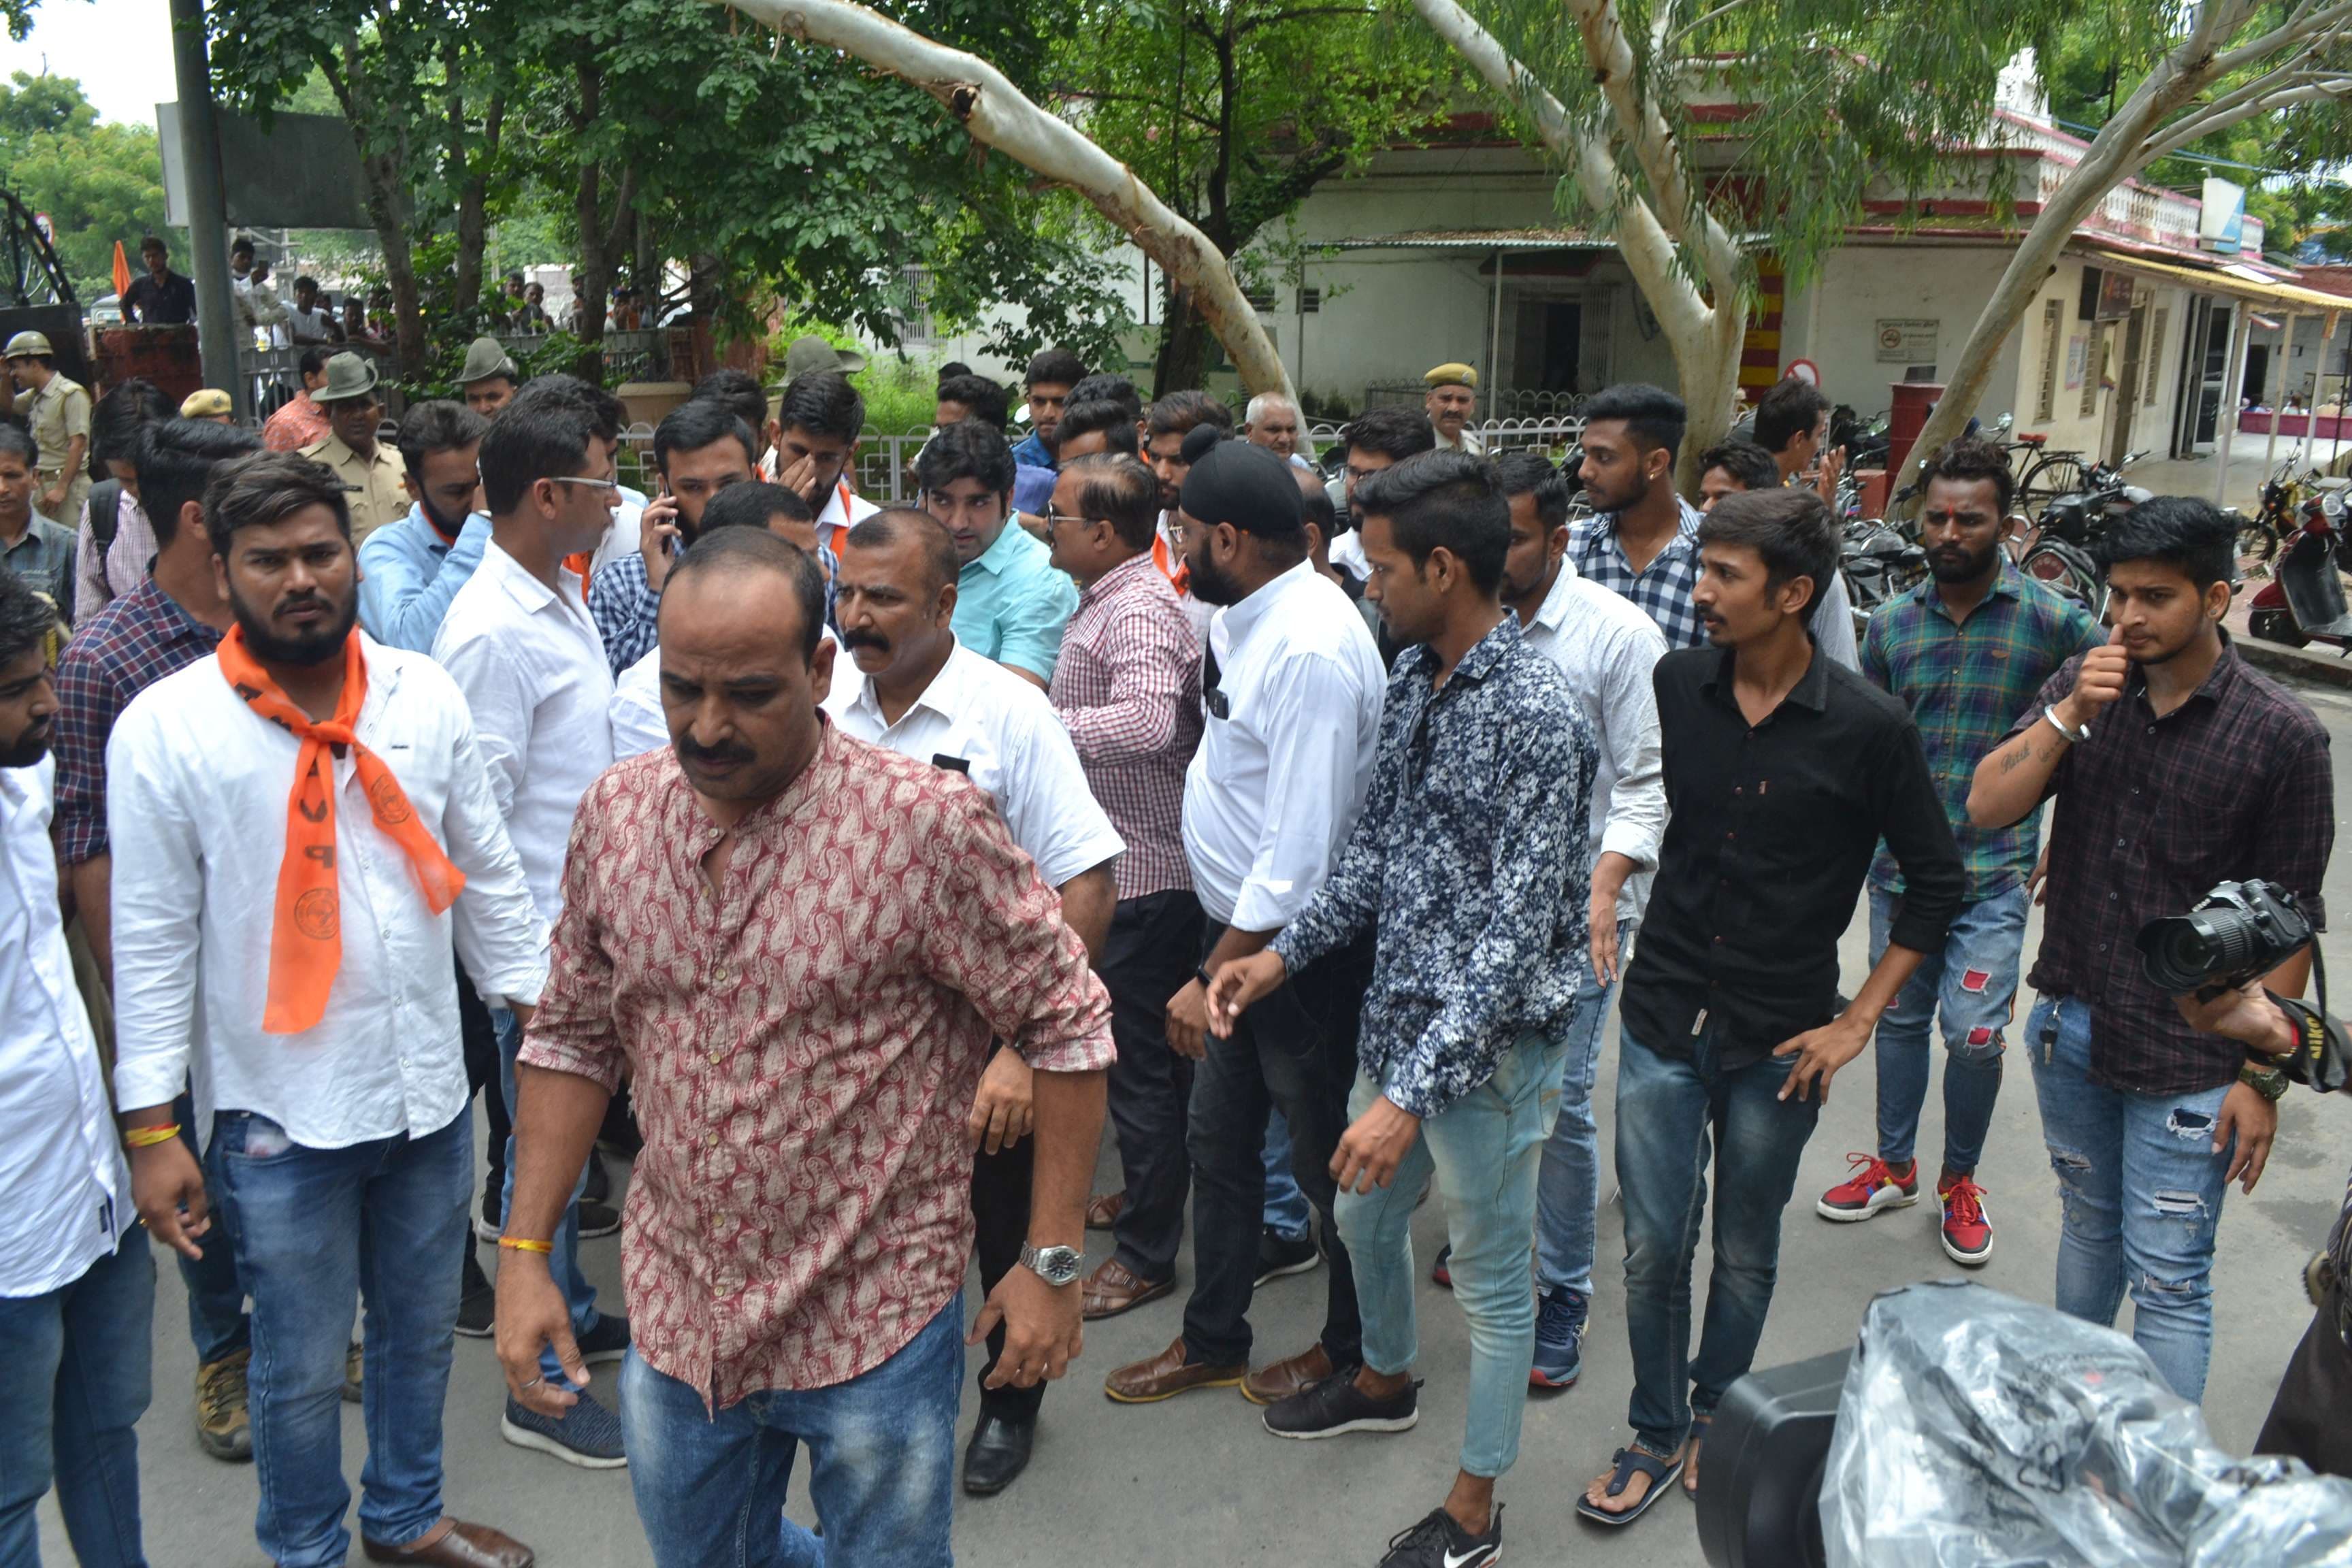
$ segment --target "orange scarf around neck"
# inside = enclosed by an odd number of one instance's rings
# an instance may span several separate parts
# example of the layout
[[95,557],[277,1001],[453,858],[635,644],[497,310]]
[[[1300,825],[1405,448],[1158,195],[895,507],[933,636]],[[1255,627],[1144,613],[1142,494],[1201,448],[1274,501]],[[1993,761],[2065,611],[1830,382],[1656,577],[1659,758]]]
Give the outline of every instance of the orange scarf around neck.
[[357,740],[354,728],[367,691],[367,673],[359,634],[353,630],[345,644],[345,684],[331,719],[315,722],[288,696],[248,650],[240,627],[233,627],[217,646],[218,663],[226,680],[255,713],[289,731],[301,742],[289,803],[286,844],[277,882],[264,1027],[270,1034],[296,1034],[310,1028],[320,1020],[341,958],[335,824],[335,793],[331,747],[349,747],[376,825],[405,853],[429,909],[436,915],[446,910],[465,886],[465,878],[415,816],[398,781],[385,764]]

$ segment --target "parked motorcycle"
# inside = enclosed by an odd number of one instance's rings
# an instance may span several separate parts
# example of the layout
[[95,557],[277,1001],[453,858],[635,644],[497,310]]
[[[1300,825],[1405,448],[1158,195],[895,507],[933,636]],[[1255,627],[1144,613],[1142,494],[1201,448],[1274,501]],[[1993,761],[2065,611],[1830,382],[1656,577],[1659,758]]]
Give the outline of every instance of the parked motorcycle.
[[1845,528],[1841,554],[1841,574],[1847,590],[1858,639],[1870,617],[1884,605],[1916,585],[1928,569],[1926,552],[1895,526],[1867,520],[1851,522]]
[[2300,504],[2299,525],[2277,557],[2270,577],[2249,600],[2249,630],[2257,638],[2298,648],[2321,640],[2352,655],[2352,612],[2341,578],[2347,480],[2325,480]]

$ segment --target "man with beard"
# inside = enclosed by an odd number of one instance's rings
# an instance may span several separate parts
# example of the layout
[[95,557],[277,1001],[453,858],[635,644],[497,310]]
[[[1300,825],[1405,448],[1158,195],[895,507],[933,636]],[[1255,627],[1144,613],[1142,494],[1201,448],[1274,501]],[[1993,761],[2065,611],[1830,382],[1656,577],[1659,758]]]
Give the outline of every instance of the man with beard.
[[[561,915],[563,866],[572,819],[589,785],[613,761],[608,710],[614,685],[603,646],[566,557],[589,549],[606,531],[617,502],[617,485],[592,470],[606,467],[593,412],[560,384],[527,388],[482,437],[478,458],[492,533],[480,565],[453,598],[432,655],[455,679],[472,711],[499,815],[506,823],[540,918],[551,927]],[[617,1362],[629,1347],[626,1319],[597,1310],[595,1293],[578,1267],[579,1197],[587,1178],[585,1159],[571,1173],[575,1198],[552,1233],[507,1231],[502,1248],[519,1237],[549,1255],[549,1266],[566,1286],[575,1342],[591,1361]],[[625,1463],[617,1419],[585,1394],[557,1418],[509,1397],[500,1426],[506,1440],[584,1468],[616,1468]],[[509,1113],[515,1108],[514,1065],[523,1030],[520,1016],[496,1003],[488,985],[479,988],[491,1008]],[[500,1214],[510,1218],[515,1164],[510,1138]],[[551,1355],[543,1374],[554,1382],[562,1369]]]
[[405,516],[372,533],[359,547],[361,622],[370,636],[390,646],[428,653],[451,601],[479,563],[489,535],[489,519],[478,508],[478,449],[488,422],[460,404],[440,399],[415,405],[402,422],[397,437],[405,487],[413,503]]
[[[1674,487],[1675,459],[1687,423],[1683,399],[1647,384],[1623,384],[1604,389],[1586,403],[1580,479],[1594,513],[1572,525],[1569,552],[1580,574],[1631,600],[1651,616],[1673,648],[1700,646],[1707,637],[1691,599],[1700,572],[1696,538],[1703,513],[1678,496]],[[1819,590],[1809,630],[1826,656],[1851,669],[1858,667],[1853,614],[1842,576],[1832,571]]]
[[[165,417],[145,427],[134,447],[139,495],[152,513],[153,565],[129,592],[104,604],[85,618],[59,658],[57,679],[57,840],[92,957],[110,986],[112,847],[108,829],[109,746],[120,716],[141,692],[212,653],[232,620],[215,567],[201,500],[215,468],[258,448],[253,433],[206,422]],[[179,1258],[195,1358],[193,1412],[202,1450],[221,1461],[240,1462],[252,1457],[247,1376],[252,1342],[244,1287],[226,1235],[214,1230],[200,1237],[197,1256]],[[203,1154],[184,1094],[180,1117],[193,1158]]]
[[[956,1416],[964,1366],[961,1288],[970,1265],[971,1104],[994,1037],[1032,1068],[1027,1131],[1035,1176],[1021,1258],[980,1309],[971,1337],[1005,1329],[992,1383],[1018,1387],[1061,1376],[1078,1348],[1083,1202],[1097,1152],[1109,1044],[1105,997],[1062,910],[987,797],[954,770],[854,739],[819,715],[836,658],[820,637],[823,584],[805,552],[750,527],[710,531],[680,561],[663,605],[661,687],[674,743],[612,768],[583,802],[549,993],[524,1052],[519,1235],[545,1236],[621,1077],[633,1068],[648,1137],[624,1241],[625,1273],[646,1330],[619,1374],[639,1514],[659,1568],[824,1561],[839,1568],[943,1568],[950,1563]],[[510,1388],[549,1412],[575,1396],[540,1371],[540,1347],[553,1342],[578,1381],[589,1375],[570,1339],[564,1302],[534,1254],[519,1253],[500,1273],[499,1349]],[[777,1513],[801,1444],[807,1445],[822,1543]]]
[[350,491],[354,540],[362,543],[379,527],[399,519],[408,509],[401,458],[377,438],[384,409],[377,395],[378,373],[371,358],[352,352],[336,354],[327,362],[325,379],[312,399],[328,415],[329,435],[301,448],[299,454],[331,469]]
[[849,528],[880,508],[856,493],[849,469],[864,426],[865,404],[845,374],[826,369],[797,375],[786,385],[768,430],[772,447],[763,462],[762,476],[801,495],[816,513],[819,539],[837,558]]
[[961,566],[951,608],[957,642],[979,657],[995,661],[1041,689],[1049,687],[1059,654],[1062,631],[1076,604],[1077,593],[1067,575],[1052,568],[1047,545],[1011,521],[1016,465],[1001,432],[969,419],[939,431],[915,460],[924,508],[946,531]]
[[594,573],[588,603],[615,676],[643,657],[655,644],[659,595],[672,559],[698,536],[703,511],[711,498],[730,485],[755,479],[757,457],[754,434],[726,404],[690,400],[664,417],[654,435],[653,454],[661,485],[640,519],[642,548],[608,563]]
[[154,1263],[131,1200],[131,1182],[110,1110],[100,1049],[76,980],[61,918],[50,826],[54,764],[47,755],[58,703],[47,664],[56,612],[11,574],[0,573],[0,1198],[10,1221],[0,1236],[0,1336],[10,1348],[0,1373],[0,1558],[24,1565],[37,1563],[40,1532],[34,1509],[54,1480],[66,1532],[82,1563],[142,1563],[136,1427],[151,1399]]
[[339,1415],[353,1300],[363,1300],[367,1456],[359,1520],[371,1561],[526,1568],[533,1554],[499,1531],[443,1514],[441,1439],[472,1158],[457,1005],[446,956],[453,939],[483,989],[528,1012],[545,981],[544,932],[500,820],[462,693],[430,660],[358,633],[356,576],[344,491],[331,473],[296,456],[263,453],[224,467],[208,489],[204,516],[235,624],[216,651],[142,692],[115,727],[110,788],[118,1055],[115,1083],[139,1215],[154,1238],[189,1256],[214,1226],[206,1176],[180,1137],[173,1100],[193,1065],[197,1131],[255,1319],[251,1391],[260,1547],[275,1563],[341,1565],[350,1552]]
[[[1063,917],[1095,963],[1102,949],[1117,900],[1112,864],[1126,847],[1092,795],[1078,756],[1046,697],[1018,674],[962,647],[955,623],[958,554],[944,528],[927,513],[892,507],[853,528],[842,563],[837,607],[843,646],[857,670],[837,674],[824,707],[842,733],[964,775],[996,805],[1012,837],[1063,900]],[[991,1058],[968,1120],[974,1152],[971,1198],[981,1286],[990,1291],[1019,1262],[1032,1197],[1031,1068],[1018,1052],[1000,1049]],[[993,1495],[1017,1478],[1030,1458],[1044,1388],[991,1386],[1004,1342],[998,1332],[981,1376],[982,1415],[965,1451],[963,1486],[972,1495]]]
[[[1191,466],[1181,491],[1179,526],[1193,594],[1225,611],[1212,623],[1204,674],[1206,733],[1188,769],[1181,823],[1188,865],[1207,921],[1202,964],[1166,1004],[1169,1044],[1197,1063],[1187,1134],[1193,1168],[1194,1279],[1181,1334],[1160,1353],[1111,1373],[1105,1392],[1119,1403],[1157,1402],[1196,1388],[1241,1386],[1247,1400],[1267,1405],[1360,1362],[1361,1332],[1353,1277],[1333,1218],[1332,1155],[1346,1124],[1347,1098],[1355,1079],[1360,1004],[1370,978],[1372,942],[1365,936],[1305,966],[1218,1038],[1208,1037],[1207,978],[1221,964],[1260,952],[1294,918],[1329,872],[1362,805],[1372,764],[1386,679],[1371,636],[1348,596],[1318,574],[1309,554],[1297,485],[1281,458],[1241,441],[1217,443]],[[1269,1107],[1282,1110],[1293,1140],[1296,1175],[1322,1217],[1329,1260],[1325,1322],[1317,1344],[1253,1373],[1248,1310],[1259,1266],[1265,1180],[1261,1152]]]
[[[1857,1222],[1918,1200],[1914,1146],[1930,1072],[1929,1030],[1940,1010],[1945,1047],[1943,1163],[1935,1190],[1942,1207],[1941,1245],[1954,1262],[1975,1268],[1990,1258],[1993,1238],[1982,1189],[1974,1180],[1999,1090],[2040,838],[2039,810],[2005,828],[1976,828],[1968,822],[1967,799],[1975,770],[2051,675],[2105,639],[2087,608],[2019,573],[2001,544],[2014,485],[2004,454],[1985,443],[1965,439],[1948,446],[1924,465],[1918,540],[1927,554],[1930,577],[1874,616],[1863,643],[1863,674],[1910,705],[1967,872],[1967,887],[1940,951],[1930,952],[1880,1021],[1876,1034],[1877,1134],[1875,1157],[1854,1155],[1853,1175],[1821,1196],[1816,1211],[1829,1221]],[[1870,889],[1873,962],[1884,950],[1904,902],[1903,880],[1885,852],[1873,867]]]

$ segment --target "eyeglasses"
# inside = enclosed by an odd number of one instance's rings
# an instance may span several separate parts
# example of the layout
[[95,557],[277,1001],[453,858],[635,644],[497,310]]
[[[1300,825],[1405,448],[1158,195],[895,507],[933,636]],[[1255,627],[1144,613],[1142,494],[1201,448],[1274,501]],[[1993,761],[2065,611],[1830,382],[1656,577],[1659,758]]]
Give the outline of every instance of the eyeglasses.
[[550,483],[580,485],[613,492],[617,495],[622,488],[616,481],[605,480],[583,477],[551,476],[547,478]]
[[1098,520],[1089,519],[1082,515],[1060,511],[1049,500],[1043,516],[1049,527],[1058,523],[1076,523],[1085,526],[1092,526]]

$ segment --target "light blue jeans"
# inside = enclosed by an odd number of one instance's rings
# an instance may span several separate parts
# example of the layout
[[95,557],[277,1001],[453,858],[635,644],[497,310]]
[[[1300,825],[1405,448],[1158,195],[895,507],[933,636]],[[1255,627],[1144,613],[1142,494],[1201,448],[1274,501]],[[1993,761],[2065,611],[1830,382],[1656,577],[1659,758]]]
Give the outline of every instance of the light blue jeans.
[[[1877,1024],[1874,1042],[1878,1110],[1877,1155],[1890,1164],[1906,1164],[1915,1158],[1916,1133],[1931,1068],[1930,1031],[1939,1011],[1947,1055],[1944,1075],[1945,1139],[1943,1163],[1957,1173],[1972,1173],[1981,1158],[2001,1079],[2005,1034],[2013,1010],[2030,898],[2022,883],[1958,909],[1941,950],[1928,953]],[[1871,891],[1871,963],[1883,957],[1903,900],[1895,894],[1874,888]]]
[[1286,1121],[1277,1106],[1269,1112],[1263,1153],[1266,1190],[1263,1211],[1263,1224],[1286,1241],[1298,1241],[1307,1235],[1312,1208],[1294,1175],[1291,1137]]
[[2062,1236],[2056,1268],[2055,1305],[2072,1316],[2112,1327],[2126,1287],[2135,1303],[2133,1337],[2177,1394],[2200,1402],[2210,1365],[2212,1316],[2210,1279],[2218,1221],[2235,1142],[2217,1154],[2212,1148],[2213,1128],[2230,1085],[2174,1097],[2135,1093],[2095,1084],[2089,1077],[2092,1008],[2077,998],[2044,996],[2031,1014],[2027,1035],[2044,1133],[2062,1197]]
[[[586,1333],[600,1321],[593,1286],[586,1279],[579,1265],[579,1203],[587,1181],[584,1163],[554,1237],[549,1261],[551,1275],[564,1291],[575,1337]],[[511,1121],[517,1108],[517,1065],[522,1033],[519,1019],[505,1008],[491,1008],[490,1016],[499,1047],[501,1091]],[[517,1167],[512,1132],[507,1139],[499,1213],[507,1215],[511,1203]],[[551,1347],[541,1352],[541,1373],[550,1381],[570,1384]]]
[[[1543,1153],[1538,1187],[1536,1239],[1538,1290],[1544,1294],[1562,1289],[1591,1301],[1600,1175],[1597,1128],[1592,1103],[1601,1048],[1616,983],[1601,983],[1588,963],[1565,1040],[1561,1090],[1556,1121]],[[1635,922],[1619,921],[1620,971],[1627,961]]]
[[[1492,1079],[1424,1121],[1389,1185],[1364,1194],[1340,1191],[1333,1214],[1354,1265],[1363,1326],[1363,1361],[1376,1373],[1394,1376],[1411,1370],[1418,1352],[1410,1220],[1421,1193],[1433,1178],[1446,1205],[1454,1292],[1469,1327],[1471,1355],[1467,1425],[1460,1464],[1465,1472],[1488,1479],[1502,1476],[1517,1457],[1533,1352],[1536,1311],[1527,1271],[1539,1161],[1559,1102],[1564,1042],[1529,1032],[1504,1054]],[[1360,1075],[1349,1100],[1350,1119],[1360,1117],[1381,1093],[1380,1081]]]
[[[909,1342],[878,1365],[845,1382],[815,1389],[760,1391],[712,1414],[692,1385],[655,1370],[632,1349],[620,1375],[621,1415],[635,1499],[656,1568],[763,1568],[823,1563],[825,1568],[949,1568],[957,1418],[963,1377],[962,1298],[960,1292]],[[821,1541],[781,1514],[797,1449],[804,1442],[812,1457],[809,1489],[824,1531]]]

